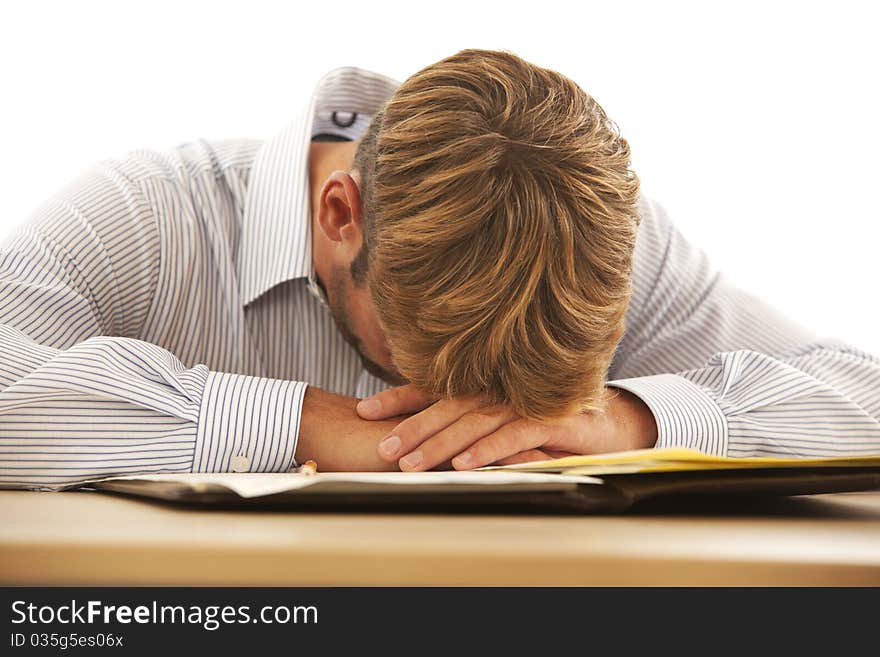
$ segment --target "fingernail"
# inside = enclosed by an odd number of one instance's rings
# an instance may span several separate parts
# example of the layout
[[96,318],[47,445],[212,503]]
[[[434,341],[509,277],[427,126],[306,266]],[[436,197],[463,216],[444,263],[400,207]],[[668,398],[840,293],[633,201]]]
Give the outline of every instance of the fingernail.
[[371,414],[378,413],[381,409],[381,404],[378,400],[372,399],[365,399],[360,401],[357,405],[358,411],[367,414]]
[[414,468],[419,465],[422,461],[422,451],[415,451],[402,458],[400,462],[404,466],[408,468]]
[[380,451],[385,455],[390,457],[395,455],[400,448],[401,444],[401,440],[397,435],[392,435],[381,442],[379,446]]
[[468,452],[464,452],[453,459],[453,467],[466,467],[470,463],[472,459],[472,455]]

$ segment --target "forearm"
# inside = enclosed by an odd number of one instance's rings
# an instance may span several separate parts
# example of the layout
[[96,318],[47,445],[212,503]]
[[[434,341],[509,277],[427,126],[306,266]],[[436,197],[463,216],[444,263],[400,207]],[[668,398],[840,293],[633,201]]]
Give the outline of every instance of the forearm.
[[752,456],[808,457],[858,456],[880,453],[880,359],[840,343],[818,342],[803,345],[777,357],[747,350],[718,353],[702,368],[676,374],[667,374],[609,382],[641,397],[653,411],[658,425],[658,447],[686,447],[720,456],[743,457]]
[[353,397],[347,397],[327,392],[309,385],[304,398],[296,456],[296,461],[314,460],[321,471],[390,471],[398,469],[396,462],[388,463],[380,458],[377,451],[377,444],[399,423],[399,419],[369,421],[359,418],[355,409],[358,400]]
[[305,384],[210,371],[202,364],[187,369],[174,355],[155,345],[128,338],[96,336],[63,351],[41,345],[13,327],[0,325],[0,370],[0,413],[4,429],[0,434],[0,486],[58,489],[113,475],[168,472],[286,471],[293,462],[296,426]]

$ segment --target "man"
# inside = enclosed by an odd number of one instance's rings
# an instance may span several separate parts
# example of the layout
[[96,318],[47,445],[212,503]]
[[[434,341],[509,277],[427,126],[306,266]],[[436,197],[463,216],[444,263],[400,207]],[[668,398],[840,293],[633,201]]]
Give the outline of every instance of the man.
[[880,452],[880,360],[836,341],[821,341],[727,281],[677,231],[659,205],[640,196],[627,144],[594,100],[569,79],[504,52],[465,50],[420,71],[402,84],[357,67],[336,69],[322,79],[303,113],[279,136],[264,144],[251,141],[195,142],[166,153],[143,152],[95,167],[51,200],[5,243],[0,261],[0,485],[55,489],[114,474],[185,471],[284,471],[309,458],[326,470],[465,468],[568,454],[678,445],[718,455],[831,456]]

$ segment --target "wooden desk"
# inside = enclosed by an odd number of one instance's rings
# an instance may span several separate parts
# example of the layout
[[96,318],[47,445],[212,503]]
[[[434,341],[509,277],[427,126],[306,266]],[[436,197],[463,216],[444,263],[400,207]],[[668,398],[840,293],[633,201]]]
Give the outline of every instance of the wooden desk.
[[880,585],[880,493],[852,493],[771,500],[756,510],[746,502],[702,504],[703,508],[656,508],[615,516],[536,516],[247,512],[194,511],[96,493],[47,493],[0,491],[0,582],[8,584],[159,585],[829,585]]

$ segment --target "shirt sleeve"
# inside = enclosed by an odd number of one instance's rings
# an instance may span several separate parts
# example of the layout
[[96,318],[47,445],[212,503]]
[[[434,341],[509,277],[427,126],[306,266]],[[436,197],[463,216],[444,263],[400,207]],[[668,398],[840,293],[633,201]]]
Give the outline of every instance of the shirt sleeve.
[[306,383],[211,371],[204,364],[187,367],[168,350],[136,338],[155,294],[160,242],[149,203],[123,171],[104,166],[94,168],[40,209],[0,247],[0,486],[55,490],[114,475],[171,472],[285,471],[293,466]]
[[880,454],[880,359],[836,339],[820,339],[786,318],[757,297],[733,286],[712,266],[704,253],[688,243],[657,203],[643,199],[641,226],[633,264],[633,297],[627,317],[627,333],[621,343],[609,373],[608,386],[626,389],[641,398],[653,412],[659,432],[656,447],[686,447],[717,456],[835,457]]

